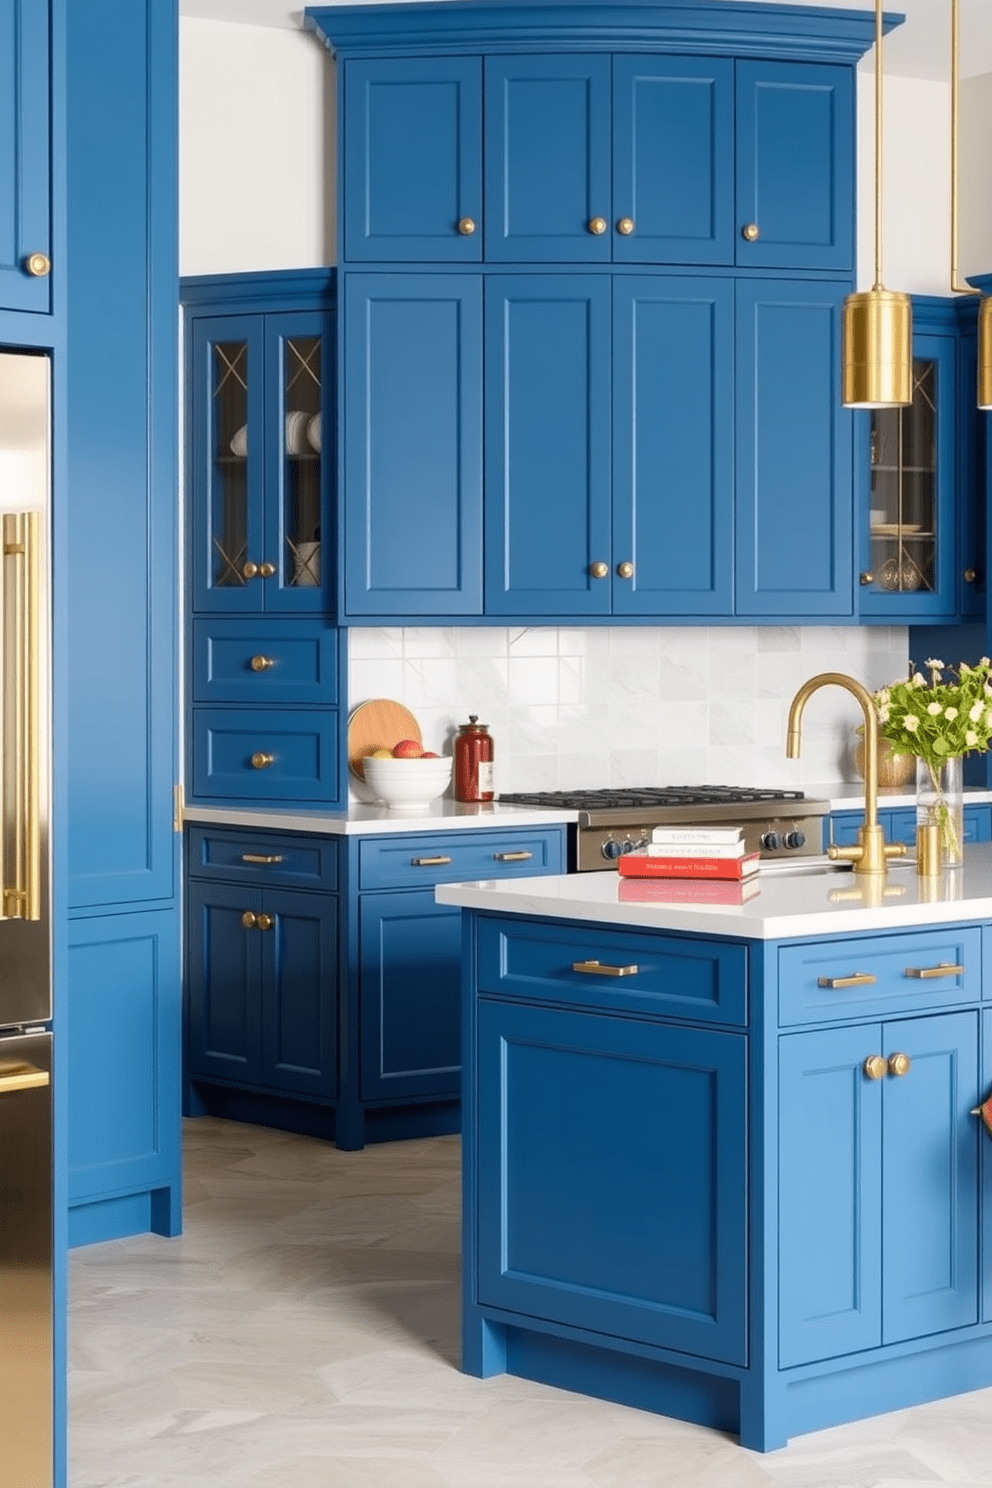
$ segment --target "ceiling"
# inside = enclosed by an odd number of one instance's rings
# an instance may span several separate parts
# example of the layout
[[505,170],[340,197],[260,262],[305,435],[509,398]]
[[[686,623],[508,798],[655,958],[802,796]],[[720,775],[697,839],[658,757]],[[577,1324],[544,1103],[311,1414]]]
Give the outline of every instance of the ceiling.
[[[886,10],[906,15],[906,21],[887,38],[884,49],[885,73],[945,81],[949,74],[950,30],[950,0],[889,0]],[[286,0],[180,0],[180,13],[184,16],[234,23],[297,29],[302,25],[303,5]],[[959,69],[961,78],[992,72],[992,3],[988,0],[959,0]],[[818,0],[823,7],[873,11],[871,0]],[[320,0],[320,4],[352,3],[352,0]],[[780,4],[782,0],[755,0],[755,3]],[[406,3],[406,0],[389,0],[389,3]]]

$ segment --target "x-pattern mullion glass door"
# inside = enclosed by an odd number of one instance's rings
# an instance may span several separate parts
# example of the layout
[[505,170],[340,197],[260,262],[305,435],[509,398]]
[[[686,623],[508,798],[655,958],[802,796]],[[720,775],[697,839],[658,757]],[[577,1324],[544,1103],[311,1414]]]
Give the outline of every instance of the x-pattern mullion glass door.
[[270,610],[315,611],[327,609],[326,590],[328,545],[324,512],[325,463],[323,445],[324,411],[329,360],[324,335],[324,318],[317,312],[284,313],[266,316],[265,349],[266,407],[268,414],[265,471],[266,490],[265,535],[266,562],[275,568],[265,581],[265,607]]

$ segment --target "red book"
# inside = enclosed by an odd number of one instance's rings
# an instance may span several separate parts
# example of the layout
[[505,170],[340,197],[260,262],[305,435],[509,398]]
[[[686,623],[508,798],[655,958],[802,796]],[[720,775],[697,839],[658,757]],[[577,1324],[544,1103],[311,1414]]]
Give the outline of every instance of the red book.
[[698,857],[676,858],[652,856],[647,854],[631,853],[617,859],[618,870],[621,876],[684,879],[712,879],[741,880],[758,869],[761,855],[753,851],[738,858],[710,858]]
[[760,881],[753,875],[741,880],[681,878],[664,879],[632,877],[620,879],[618,886],[618,901],[629,903],[705,904],[740,905],[760,892]]

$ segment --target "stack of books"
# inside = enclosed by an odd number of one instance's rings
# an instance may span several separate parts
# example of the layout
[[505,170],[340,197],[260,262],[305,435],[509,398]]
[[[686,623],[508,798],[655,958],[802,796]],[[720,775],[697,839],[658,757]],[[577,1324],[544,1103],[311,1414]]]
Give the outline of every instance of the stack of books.
[[[642,851],[622,856],[616,861],[625,897],[678,899],[694,902],[740,902],[758,891],[756,872],[760,863],[759,852],[747,850],[743,829],[734,827],[657,826],[652,832],[651,840]],[[643,891],[644,880],[663,892],[649,894]]]

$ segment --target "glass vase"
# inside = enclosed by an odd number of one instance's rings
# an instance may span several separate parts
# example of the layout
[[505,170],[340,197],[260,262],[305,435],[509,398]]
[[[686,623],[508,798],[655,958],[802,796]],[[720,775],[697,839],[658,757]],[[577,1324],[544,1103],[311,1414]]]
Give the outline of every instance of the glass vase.
[[917,826],[936,825],[939,829],[942,867],[959,866],[963,860],[963,809],[962,760],[960,756],[948,759],[941,765],[932,765],[921,756],[916,757]]

